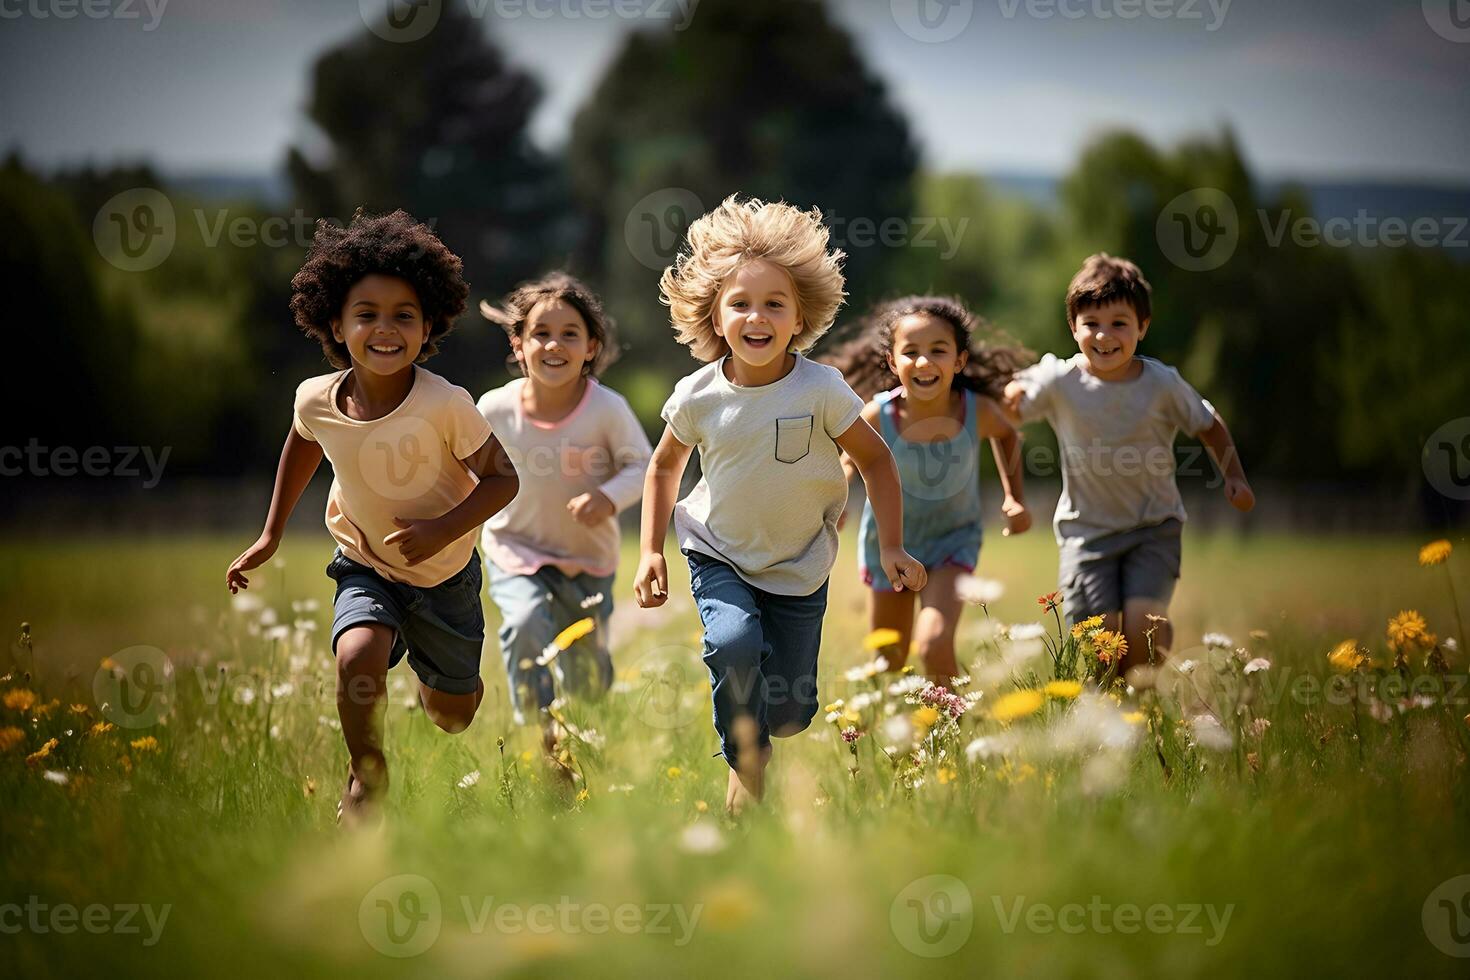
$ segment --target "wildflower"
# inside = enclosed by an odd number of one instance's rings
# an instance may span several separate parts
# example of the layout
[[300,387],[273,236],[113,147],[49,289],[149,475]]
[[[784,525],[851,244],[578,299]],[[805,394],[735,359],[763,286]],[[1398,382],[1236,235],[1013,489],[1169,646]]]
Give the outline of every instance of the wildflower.
[[932,707],[926,706],[914,711],[911,716],[915,727],[921,730],[926,730],[930,728],[938,721],[940,714],[938,710]]
[[1420,549],[1418,558],[1420,566],[1427,567],[1443,564],[1451,554],[1452,548],[1450,541],[1441,539],[1425,545]]
[[1424,618],[1416,610],[1403,610],[1389,621],[1386,631],[1390,647],[1396,652],[1417,646],[1427,650],[1435,645],[1436,641],[1434,634],[1428,632]]
[[1262,737],[1267,730],[1271,727],[1271,720],[1266,718],[1254,718],[1249,729],[1252,736],[1256,738]]
[[114,730],[115,726],[113,724],[103,721],[99,721],[89,729],[89,734],[93,736],[100,736]]
[[946,785],[955,780],[957,776],[957,772],[954,768],[947,766],[940,766],[936,772],[936,779],[942,785]]
[[1022,642],[1040,640],[1045,634],[1045,629],[1038,622],[1028,624],[1017,624],[1010,627],[1008,631],[1008,638],[1014,642]]
[[671,766],[667,768],[666,774],[669,779],[678,779],[682,773],[681,767],[676,766]]
[[1049,697],[1068,700],[1076,698],[1081,693],[1081,684],[1074,680],[1054,680],[1044,685],[1043,692]]
[[1093,642],[1099,662],[1110,665],[1127,653],[1128,647],[1125,637],[1121,633],[1105,630],[1099,630],[1093,637]]
[[132,749],[138,752],[156,752],[159,748],[159,744],[156,738],[152,736],[144,736],[144,737],[131,741],[130,745]]
[[1185,659],[1177,664],[1176,668],[1179,673],[1184,674],[1188,674],[1193,672],[1197,665],[1193,659]]
[[911,695],[908,700],[912,703],[918,703],[957,719],[968,709],[970,702],[951,692],[946,687],[928,683],[918,691],[916,697]]
[[586,617],[572,624],[560,632],[553,641],[553,645],[559,650],[564,651],[568,649],[575,643],[593,632],[596,627],[596,620],[591,617]]
[[1203,639],[1203,645],[1212,649],[1231,649],[1234,645],[1233,640],[1227,635],[1222,633],[1212,632],[1204,634]]
[[1137,725],[1144,721],[1145,716],[1142,711],[1132,711],[1122,715],[1122,719],[1127,723],[1131,725]]
[[23,730],[17,727],[11,726],[0,728],[0,752],[8,751],[24,741],[25,736]]
[[36,695],[31,691],[24,689],[14,689],[5,693],[3,700],[4,706],[8,709],[21,712],[29,711],[36,701]]
[[1165,616],[1150,613],[1145,615],[1146,620],[1157,625],[1168,623],[1169,619]]
[[680,837],[679,848],[687,853],[698,854],[711,854],[722,850],[725,845],[722,833],[715,824],[707,820],[700,820],[686,827]]
[[51,752],[58,746],[59,742],[57,738],[51,738],[41,746],[41,748],[27,756],[26,761],[26,765],[34,765],[50,756]]
[[860,682],[875,677],[888,669],[889,662],[886,657],[880,656],[870,662],[847,670],[844,676],[849,682]]
[[49,782],[63,786],[67,785],[69,778],[65,772],[54,770],[45,770],[42,777]]
[[89,713],[89,709],[86,705],[80,704],[73,704],[69,706],[69,710],[72,714],[85,715]]
[[473,787],[480,781],[481,773],[479,770],[473,770],[465,775],[457,782],[457,787],[461,789],[468,789]]
[[851,726],[841,729],[840,735],[845,742],[851,745],[857,742],[865,733]]
[[584,787],[577,792],[576,801],[578,803],[586,803],[590,798],[590,791]]
[[1032,689],[1021,689],[1000,697],[991,708],[991,717],[1002,723],[1008,723],[1013,720],[1031,715],[1041,708],[1045,698],[1040,691]]
[[1100,615],[1094,615],[1075,624],[1071,629],[1071,634],[1074,639],[1080,640],[1087,634],[1093,631],[1101,628],[1104,622],[1104,617]]
[[955,587],[957,596],[962,602],[984,606],[999,601],[1005,590],[1002,582],[965,574],[957,578]]
[[1265,658],[1258,657],[1249,661],[1244,668],[1244,674],[1249,675],[1261,671],[1268,670],[1271,666],[1270,661]]
[[1342,673],[1350,673],[1358,669],[1366,663],[1368,659],[1366,650],[1359,646],[1355,640],[1350,639],[1340,642],[1328,655],[1329,664],[1336,670]]
[[889,647],[895,647],[899,645],[902,638],[898,630],[887,628],[881,628],[871,631],[864,641],[864,648],[870,651],[879,650]]
[[1037,598],[1038,604],[1042,606],[1045,612],[1055,612],[1062,604],[1062,599],[1060,591],[1054,591]]

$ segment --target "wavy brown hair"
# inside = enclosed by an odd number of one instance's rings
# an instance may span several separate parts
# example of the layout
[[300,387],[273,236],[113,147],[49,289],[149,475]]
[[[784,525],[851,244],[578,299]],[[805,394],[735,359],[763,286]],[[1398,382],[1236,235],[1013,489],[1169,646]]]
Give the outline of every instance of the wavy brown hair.
[[[562,300],[577,310],[586,325],[589,337],[598,342],[598,354],[583,365],[583,375],[596,377],[617,359],[620,352],[615,345],[615,322],[606,313],[597,295],[582,282],[564,271],[557,270],[537,279],[522,283],[504,298],[498,306],[482,300],[479,307],[481,313],[487,320],[500,326],[510,338],[522,338],[531,313],[539,303],[549,300]],[[507,361],[508,368],[518,363],[513,351]]]
[[943,321],[952,328],[958,350],[968,352],[967,364],[954,378],[954,385],[999,399],[1005,386],[1017,372],[1035,361],[1034,353],[1018,344],[975,315],[956,297],[928,295],[910,295],[882,303],[858,323],[851,336],[820,359],[840,370],[854,391],[866,401],[881,392],[897,387],[900,382],[890,367],[895,326],[902,318],[913,315],[924,315]]

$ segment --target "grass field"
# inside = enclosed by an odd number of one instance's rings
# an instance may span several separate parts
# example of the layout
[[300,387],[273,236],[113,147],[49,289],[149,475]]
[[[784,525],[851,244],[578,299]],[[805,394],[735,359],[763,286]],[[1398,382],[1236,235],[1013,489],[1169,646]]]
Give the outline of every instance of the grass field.
[[[850,531],[835,575],[823,649],[822,701],[844,703],[777,747],[769,805],[736,824],[721,817],[726,775],[709,720],[696,617],[679,567],[667,611],[636,611],[623,578],[611,634],[620,681],[605,701],[566,705],[577,785],[566,789],[535,751],[535,732],[514,729],[494,639],[485,655],[486,704],[468,733],[449,737],[411,708],[407,667],[397,668],[387,723],[392,790],[382,830],[345,835],[332,822],[346,764],[333,706],[326,537],[298,534],[250,590],[264,605],[238,609],[221,583],[242,538],[38,540],[0,544],[0,626],[9,632],[0,722],[0,942],[11,976],[118,975],[444,976],[884,975],[1463,975],[1470,938],[1470,822],[1464,654],[1450,649],[1443,681],[1415,648],[1403,673],[1393,670],[1384,624],[1403,609],[1417,609],[1440,639],[1458,634],[1446,569],[1467,598],[1464,544],[1441,567],[1419,567],[1419,539],[1186,535],[1184,578],[1174,606],[1177,668],[1117,702],[1090,692],[1009,697],[1052,681],[1052,660],[1024,624],[1056,628],[1035,599],[1053,588],[1055,548],[1044,530],[987,544],[980,572],[1007,585],[988,618],[1024,627],[1008,640],[974,607],[961,631],[973,702],[953,721],[884,691],[894,677],[849,681],[844,673],[872,659]],[[1385,686],[1338,697],[1326,654],[1344,639],[1357,639],[1376,659],[1349,679],[1377,683],[1407,675],[1417,700]],[[1184,724],[1180,703],[1215,710],[1222,724]],[[1234,638],[1224,650],[1201,645],[1207,631]],[[837,731],[862,732],[850,750]]]

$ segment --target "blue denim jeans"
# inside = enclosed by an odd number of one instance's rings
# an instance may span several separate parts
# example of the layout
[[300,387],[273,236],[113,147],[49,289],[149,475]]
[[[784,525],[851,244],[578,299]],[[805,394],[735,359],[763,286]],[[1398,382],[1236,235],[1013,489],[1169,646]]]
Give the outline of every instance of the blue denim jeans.
[[[613,682],[613,665],[606,643],[606,627],[613,608],[613,576],[568,575],[549,565],[530,575],[508,573],[487,558],[486,564],[490,598],[502,613],[499,638],[506,667],[510,698],[517,723],[525,722],[525,713],[548,707],[556,697],[556,681],[563,683],[565,693],[598,696],[607,691]],[[535,663],[561,630],[589,616],[598,622],[593,632],[577,642],[545,666]]]
[[828,583],[809,596],[788,596],[766,592],[746,582],[726,563],[698,552],[684,551],[690,565],[692,592],[704,627],[703,658],[711,677],[714,725],[721,742],[721,753],[733,769],[742,740],[736,730],[741,718],[753,721],[754,746],[760,750],[770,745],[771,736],[786,737],[806,729],[818,710],[817,669],[823,617],[826,611]]

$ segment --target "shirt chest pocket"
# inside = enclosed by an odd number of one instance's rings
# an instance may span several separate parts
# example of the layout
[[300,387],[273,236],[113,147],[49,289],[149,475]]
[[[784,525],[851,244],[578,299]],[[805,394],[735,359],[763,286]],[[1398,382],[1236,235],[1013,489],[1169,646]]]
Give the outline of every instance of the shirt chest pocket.
[[778,461],[785,463],[797,463],[809,453],[814,418],[813,414],[795,417],[779,418],[775,421],[777,428],[776,437],[775,456]]

